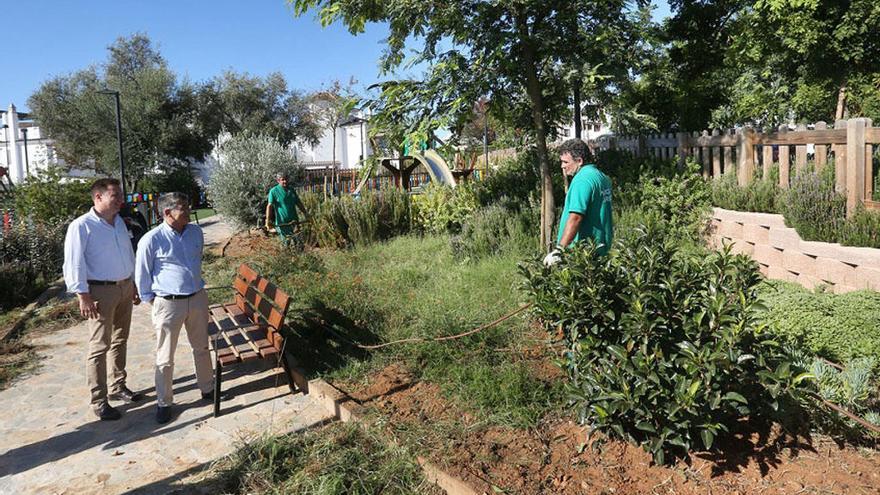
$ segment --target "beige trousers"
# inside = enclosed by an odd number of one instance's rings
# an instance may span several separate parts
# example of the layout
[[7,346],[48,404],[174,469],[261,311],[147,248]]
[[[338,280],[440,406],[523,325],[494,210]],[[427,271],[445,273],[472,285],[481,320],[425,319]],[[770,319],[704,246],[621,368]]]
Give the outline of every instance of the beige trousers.
[[203,393],[210,393],[213,389],[212,362],[208,345],[208,335],[207,330],[209,314],[207,293],[204,289],[189,298],[173,300],[164,299],[157,296],[152,302],[152,322],[157,334],[156,352],[155,385],[158,405],[164,407],[173,405],[173,380],[174,356],[181,328],[185,327],[192,352],[195,365],[196,379],[199,390]]
[[129,280],[118,285],[97,285],[90,287],[90,293],[97,306],[99,318],[87,320],[90,333],[87,360],[87,379],[91,397],[90,402],[93,409],[97,411],[107,402],[108,389],[107,380],[107,365],[109,360],[112,381],[110,388],[111,393],[117,393],[126,383],[126,353],[132,313],[134,286],[133,281]]

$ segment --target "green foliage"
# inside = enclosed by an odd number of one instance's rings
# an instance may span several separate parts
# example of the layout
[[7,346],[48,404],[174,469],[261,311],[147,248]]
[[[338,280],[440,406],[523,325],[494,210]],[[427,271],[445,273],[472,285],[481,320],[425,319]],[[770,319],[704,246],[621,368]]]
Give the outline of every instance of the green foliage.
[[435,494],[439,490],[425,479],[412,453],[388,441],[385,434],[353,423],[336,423],[322,428],[273,437],[267,437],[245,444],[219,463],[209,483],[222,485],[222,493],[245,494],[294,493],[304,495],[356,494],[360,495],[385,494]]
[[781,209],[787,225],[796,229],[802,239],[810,241],[837,242],[840,230],[846,218],[846,198],[835,190],[833,167],[825,167],[821,174],[807,169],[796,175],[791,181],[791,185],[781,198]]
[[495,169],[490,172],[487,177],[479,182],[475,190],[476,196],[480,205],[485,206],[500,202],[512,209],[518,209],[528,205],[533,199],[538,197],[539,191],[540,173],[536,154],[530,149],[504,161]]
[[493,205],[478,209],[464,221],[460,234],[451,239],[452,250],[458,258],[470,261],[503,253],[526,255],[538,248],[540,211],[535,207],[518,211],[514,211],[498,205]]
[[27,221],[15,223],[10,229],[0,232],[0,309],[6,309],[27,302],[60,274],[63,261],[63,246],[66,229],[66,223],[60,221],[47,223]]
[[192,170],[188,164],[184,162],[173,162],[161,168],[159,172],[147,174],[138,186],[140,192],[181,192],[188,195],[194,203],[198,200],[201,188],[196,180]]
[[867,210],[863,208],[859,208],[851,217],[846,219],[839,233],[838,240],[842,245],[865,247],[880,248],[880,212],[872,210]]
[[473,212],[477,207],[477,201],[473,186],[469,184],[462,184],[455,188],[431,182],[426,186],[421,194],[413,196],[413,222],[416,227],[423,231],[437,234],[449,232],[454,233],[460,232],[462,224]]
[[276,173],[287,173],[291,183],[296,183],[303,174],[302,168],[294,163],[293,157],[288,149],[271,137],[251,135],[241,135],[231,139],[222,145],[219,163],[215,167],[207,187],[208,192],[217,211],[239,226],[244,228],[261,225],[264,220],[269,189],[277,183],[275,177]]
[[411,200],[407,193],[393,188],[377,193],[367,191],[356,197],[347,195],[322,200],[320,195],[312,193],[304,194],[301,198],[310,215],[310,221],[303,226],[305,243],[315,247],[340,248],[365,245],[408,233],[411,228]]
[[646,214],[658,219],[669,235],[698,241],[702,239],[708,226],[710,198],[709,184],[697,173],[699,165],[688,161],[688,169],[669,178],[660,176],[655,178],[644,174],[634,195],[639,198],[640,207]]
[[768,179],[764,180],[759,171],[750,183],[746,186],[739,186],[736,175],[731,173],[722,176],[711,181],[712,205],[725,209],[752,212],[777,213],[778,209],[777,200],[780,194],[778,175],[778,165],[774,164]]
[[744,255],[733,256],[729,251],[693,254],[679,250],[679,241],[656,225],[645,228],[626,243],[618,243],[609,255],[600,258],[591,242],[563,251],[561,262],[549,269],[536,260],[521,267],[536,313],[551,336],[561,334],[566,351],[560,363],[569,375],[568,392],[580,420],[608,433],[643,446],[659,464],[693,450],[711,449],[717,437],[739,418],[747,417],[753,421],[777,411],[788,399],[796,384],[802,379],[759,323],[757,288],[762,279],[754,262]]
[[69,220],[86,212],[92,205],[89,189],[91,185],[80,180],[64,178],[61,169],[53,167],[38,172],[34,175],[29,176],[26,181],[18,186],[15,190],[15,210],[20,217],[28,217],[37,222],[55,222],[63,220]]
[[812,353],[839,363],[862,357],[872,357],[880,361],[880,293],[869,291],[859,291],[842,294],[816,293],[810,292],[797,285],[773,281],[762,287],[761,296],[768,310],[762,318],[782,338],[807,350]]

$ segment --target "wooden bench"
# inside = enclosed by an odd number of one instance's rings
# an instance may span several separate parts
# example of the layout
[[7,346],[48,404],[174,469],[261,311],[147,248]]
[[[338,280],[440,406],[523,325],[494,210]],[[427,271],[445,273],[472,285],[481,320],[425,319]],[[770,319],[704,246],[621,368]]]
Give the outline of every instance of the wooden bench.
[[292,394],[298,390],[307,393],[307,382],[299,371],[294,368],[285,353],[284,340],[280,330],[284,324],[291,300],[285,292],[245,264],[241,264],[233,280],[234,301],[226,304],[216,304],[209,307],[210,319],[208,328],[211,348],[215,356],[214,416],[220,416],[221,381],[223,368],[238,363],[261,359],[272,360],[276,366],[281,365]]

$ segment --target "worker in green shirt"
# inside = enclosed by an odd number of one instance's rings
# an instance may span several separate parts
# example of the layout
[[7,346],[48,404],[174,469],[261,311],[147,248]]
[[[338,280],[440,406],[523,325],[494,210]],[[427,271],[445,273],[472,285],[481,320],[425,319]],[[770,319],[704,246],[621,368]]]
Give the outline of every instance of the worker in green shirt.
[[[564,174],[573,177],[566,195],[565,204],[560,220],[557,241],[558,248],[563,248],[579,240],[593,239],[597,247],[597,254],[607,255],[613,240],[612,192],[610,179],[593,164],[588,162],[590,153],[586,143],[580,139],[574,138],[564,142],[558,149]],[[558,249],[554,249],[544,260],[545,264],[552,265],[559,259]]]
[[290,241],[296,226],[299,222],[297,207],[302,211],[304,220],[309,216],[306,209],[293,188],[288,186],[289,176],[285,173],[276,174],[277,185],[271,188],[268,194],[268,201],[266,209],[265,227],[269,231],[273,231],[272,220],[274,216],[274,229],[285,243]]

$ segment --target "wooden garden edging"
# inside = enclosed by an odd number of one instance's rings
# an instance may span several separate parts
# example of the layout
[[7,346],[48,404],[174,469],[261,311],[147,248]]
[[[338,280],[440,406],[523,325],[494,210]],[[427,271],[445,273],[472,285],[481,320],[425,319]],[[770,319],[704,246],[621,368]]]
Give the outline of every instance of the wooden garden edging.
[[[314,379],[309,382],[309,392],[315,398],[332,414],[343,422],[353,421],[360,424],[364,423],[362,407],[349,395],[322,379]],[[426,478],[450,495],[481,495],[461,479],[447,473],[423,457],[417,456],[417,462],[421,467]]]
[[871,119],[857,118],[836,121],[831,129],[824,121],[810,126],[802,124],[792,131],[785,124],[772,132],[763,132],[747,127],[738,130],[666,133],[634,136],[614,136],[598,141],[599,148],[627,150],[638,156],[651,156],[664,159],[677,158],[682,164],[689,156],[702,165],[703,175],[707,177],[719,177],[723,174],[735,173],[740,185],[746,185],[751,181],[758,166],[762,167],[763,177],[768,177],[772,163],[779,163],[779,187],[788,188],[793,164],[795,173],[806,168],[810,149],[816,168],[820,170],[833,160],[835,168],[837,190],[847,197],[847,216],[852,215],[861,203],[868,209],[880,209],[880,202],[872,201],[873,185],[873,147],[880,144],[880,128],[872,126]]

